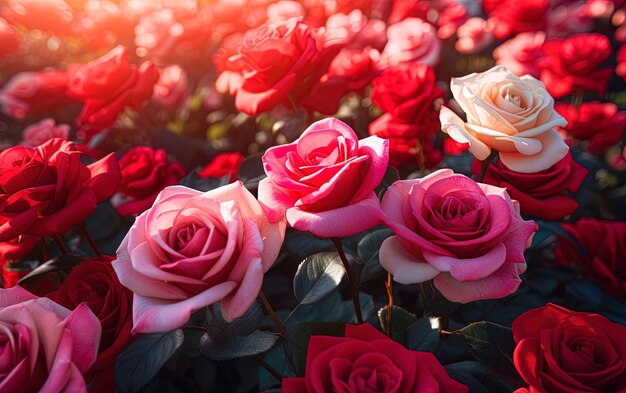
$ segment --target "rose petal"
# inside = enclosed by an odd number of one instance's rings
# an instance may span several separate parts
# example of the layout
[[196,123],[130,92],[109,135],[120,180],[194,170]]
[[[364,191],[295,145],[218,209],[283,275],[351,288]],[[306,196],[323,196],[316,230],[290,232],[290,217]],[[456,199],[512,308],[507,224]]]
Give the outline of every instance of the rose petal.
[[395,281],[402,284],[412,284],[424,282],[434,278],[441,273],[419,257],[409,254],[399,241],[396,236],[391,236],[383,241],[379,254],[380,263],[382,267],[393,275]]

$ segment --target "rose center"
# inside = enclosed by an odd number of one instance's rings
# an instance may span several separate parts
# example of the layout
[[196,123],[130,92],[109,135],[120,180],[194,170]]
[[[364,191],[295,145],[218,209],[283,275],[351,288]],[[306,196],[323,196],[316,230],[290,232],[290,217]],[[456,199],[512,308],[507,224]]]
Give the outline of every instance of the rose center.
[[513,92],[510,91],[510,89],[507,89],[504,98],[508,101],[519,107],[521,107],[521,97]]

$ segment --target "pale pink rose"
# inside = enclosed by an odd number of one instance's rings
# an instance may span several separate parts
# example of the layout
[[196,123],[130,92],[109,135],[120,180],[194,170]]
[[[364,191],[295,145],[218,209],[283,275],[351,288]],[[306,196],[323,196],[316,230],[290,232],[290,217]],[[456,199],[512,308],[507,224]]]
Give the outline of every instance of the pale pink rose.
[[286,217],[287,222],[296,229],[310,232],[319,237],[329,238],[350,236],[379,224],[381,216],[380,205],[374,190],[382,180],[388,164],[388,141],[374,136],[359,141],[354,131],[346,124],[335,118],[329,118],[312,123],[294,143],[273,147],[267,150],[262,159],[265,171],[269,177],[260,181],[258,197],[272,221],[277,221]]
[[2,344],[0,368],[0,392],[58,392],[75,393],[87,391],[83,375],[96,360],[101,334],[101,326],[99,320],[90,310],[85,302],[71,311],[47,298],[39,298],[19,286],[8,289],[0,289],[0,340]]
[[610,18],[615,10],[618,2],[623,4],[623,1],[617,0],[586,0],[585,9],[584,7],[585,12],[589,17],[596,18]]
[[270,223],[258,202],[240,181],[204,193],[182,186],[171,186],[164,189],[158,196],[152,207],[138,217],[119,247],[113,266],[122,284],[133,292],[133,332],[141,333],[170,331],[185,324],[193,312],[219,301],[224,319],[231,321],[243,315],[254,302],[260,291],[264,273],[272,266],[280,250],[285,232],[285,222]]
[[566,125],[567,121],[554,110],[554,100],[546,90],[544,84],[528,74],[520,78],[500,65],[482,73],[475,73],[459,78],[451,78],[451,89],[454,97],[468,118],[466,122],[445,106],[441,108],[440,119],[443,131],[459,143],[469,143],[469,150],[478,160],[485,160],[491,153],[492,149],[496,149],[503,164],[513,171],[524,173],[535,173],[549,168],[565,157],[569,149],[553,127]]
[[457,30],[458,39],[454,47],[461,53],[466,54],[470,54],[479,52],[493,42],[494,38],[491,32],[487,30],[487,21],[479,17],[474,17],[469,19],[461,26]]
[[327,20],[324,34],[324,38],[327,43],[338,44],[346,44],[353,40],[364,28],[367,23],[367,18],[360,10],[356,9],[348,14],[344,14],[340,13],[331,15]]
[[369,19],[363,27],[347,46],[348,48],[357,49],[362,49],[369,46],[378,50],[378,51],[382,51],[387,42],[386,30],[387,26],[385,22],[379,19]]
[[533,221],[524,221],[520,216],[517,202],[511,200],[505,189],[478,183],[463,175],[455,174],[449,169],[441,169],[423,178],[397,181],[387,189],[382,201],[382,208],[385,213],[385,224],[394,231],[395,235],[385,240],[380,248],[380,261],[382,266],[394,276],[394,280],[403,284],[421,283],[432,279],[438,290],[450,301],[464,303],[484,299],[494,299],[506,296],[514,292],[521,282],[519,275],[526,270],[524,251],[537,227]]
[[159,70],[159,80],[154,86],[152,99],[167,108],[175,108],[180,105],[185,101],[189,94],[188,88],[189,82],[186,72],[182,68],[177,65],[171,65]]
[[284,0],[268,5],[267,10],[267,23],[272,23],[280,21],[284,21],[294,17],[303,20],[306,14],[306,11],[303,5],[296,1],[290,1]]
[[69,135],[69,126],[64,124],[55,125],[55,121],[51,118],[46,118],[25,128],[22,135],[23,139],[22,145],[33,148],[51,139],[56,138],[68,139]]
[[542,48],[546,40],[546,36],[544,32],[525,32],[517,35],[513,38],[506,41],[493,51],[493,56],[496,61],[496,64],[504,66],[510,71],[519,76],[529,74],[538,79],[541,71],[540,64],[545,55]]
[[403,63],[417,62],[432,66],[438,63],[442,45],[437,35],[436,28],[430,24],[418,18],[407,18],[388,27],[387,32],[388,41],[383,51],[381,61],[386,67],[393,66]]

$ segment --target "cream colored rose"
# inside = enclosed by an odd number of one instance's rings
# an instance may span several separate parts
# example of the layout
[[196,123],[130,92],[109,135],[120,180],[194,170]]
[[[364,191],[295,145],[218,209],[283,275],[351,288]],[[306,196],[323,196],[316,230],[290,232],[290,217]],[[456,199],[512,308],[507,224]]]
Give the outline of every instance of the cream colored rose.
[[467,123],[449,109],[442,106],[440,114],[442,129],[456,141],[462,143],[469,143],[469,150],[479,160],[485,160],[494,148],[498,151],[500,160],[511,170],[523,173],[533,173],[547,169],[566,156],[569,149],[554,128],[556,126],[565,126],[568,122],[554,110],[554,101],[542,83],[528,74],[520,78],[502,66],[497,66],[483,73],[474,73],[461,78],[452,78],[451,89],[454,97],[467,116]]

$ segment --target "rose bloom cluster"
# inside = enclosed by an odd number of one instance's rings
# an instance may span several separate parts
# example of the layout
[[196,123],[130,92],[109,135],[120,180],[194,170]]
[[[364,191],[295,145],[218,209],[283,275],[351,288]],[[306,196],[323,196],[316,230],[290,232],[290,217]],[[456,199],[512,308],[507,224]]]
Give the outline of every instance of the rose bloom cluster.
[[[218,388],[250,391],[251,386],[229,386],[253,374],[260,391],[362,393],[504,391],[529,392],[617,392],[626,391],[626,310],[626,226],[624,214],[626,49],[626,0],[412,0],[239,0],[195,1],[5,0],[0,13],[0,392],[80,392],[141,391],[153,378],[159,389],[212,390],[212,381],[225,375]],[[274,379],[266,378],[241,358],[254,358]],[[211,361],[206,372],[189,342]]]

